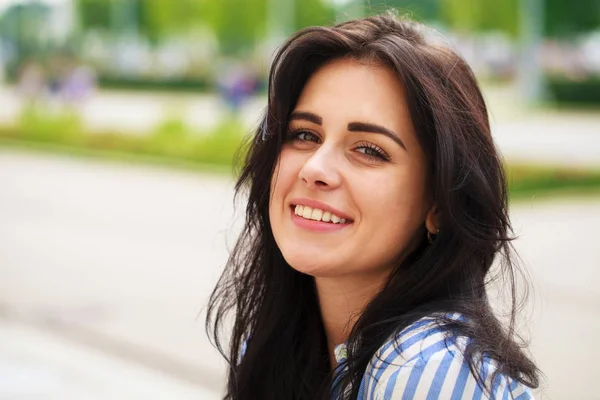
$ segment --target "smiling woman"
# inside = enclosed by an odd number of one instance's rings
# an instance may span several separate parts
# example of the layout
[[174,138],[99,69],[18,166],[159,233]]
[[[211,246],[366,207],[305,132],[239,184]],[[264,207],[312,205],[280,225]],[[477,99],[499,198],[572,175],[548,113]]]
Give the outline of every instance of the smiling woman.
[[[303,89],[291,115],[287,136],[280,153],[271,190],[270,221],[275,240],[285,259],[296,270],[314,277],[321,300],[321,312],[325,312],[328,289],[318,290],[321,285],[343,286],[350,295],[370,299],[404,255],[413,251],[424,234],[416,235],[424,227],[423,222],[429,220],[431,230],[436,231],[435,208],[427,191],[427,163],[412,127],[402,84],[390,69],[376,64],[344,58],[327,63],[310,77]],[[313,205],[302,199],[312,199],[318,202],[316,210],[328,211],[345,219],[333,235],[316,235],[312,232],[327,227],[331,223],[315,222],[311,213],[309,224],[303,223],[304,215]],[[328,339],[334,343],[342,343],[345,336],[341,327],[333,327]],[[304,206],[302,218],[290,218],[290,207]],[[362,293],[366,283],[373,293]]]
[[253,140],[236,189],[249,189],[246,224],[210,302],[207,324],[224,355],[219,335],[228,312],[234,312],[235,321],[228,354],[229,372],[226,399],[428,399],[531,398],[530,388],[538,387],[538,371],[514,339],[513,322],[517,312],[513,295],[512,321],[506,328],[496,319],[487,299],[486,284],[492,262],[498,257],[513,286],[516,266],[511,260],[511,233],[503,168],[490,134],[486,107],[474,77],[466,63],[448,48],[426,41],[424,26],[385,15],[346,23],[329,28],[315,27],[299,31],[285,43],[276,56],[270,73],[269,104],[262,127]]

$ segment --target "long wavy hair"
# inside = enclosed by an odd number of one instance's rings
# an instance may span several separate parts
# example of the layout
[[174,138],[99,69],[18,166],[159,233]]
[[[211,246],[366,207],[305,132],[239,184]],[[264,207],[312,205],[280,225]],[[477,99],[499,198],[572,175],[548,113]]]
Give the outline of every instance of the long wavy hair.
[[[511,245],[512,233],[508,212],[507,189],[502,160],[492,140],[486,106],[472,70],[454,51],[429,39],[425,26],[387,14],[343,23],[332,27],[312,27],[301,30],[289,38],[276,53],[269,75],[268,105],[262,124],[248,144],[247,153],[235,190],[248,195],[245,225],[220,279],[210,298],[206,323],[210,338],[227,360],[229,367],[225,399],[330,399],[333,385],[343,398],[356,399],[361,379],[370,360],[388,339],[420,317],[458,312],[465,316],[460,321],[438,318],[454,334],[471,338],[464,354],[474,375],[484,385],[476,366],[478,356],[484,354],[499,363],[497,371],[535,389],[539,384],[538,369],[523,351],[523,345],[514,332],[515,317],[519,308],[515,286],[518,272]],[[274,239],[269,220],[269,205],[271,181],[284,139],[289,117],[308,78],[326,63],[341,58],[380,63],[394,71],[404,85],[411,119],[428,162],[431,190],[441,214],[440,233],[431,245],[424,235],[420,246],[397,265],[383,288],[366,307],[354,325],[348,339],[347,368],[334,380],[313,277],[297,272],[286,262]],[[511,303],[509,321],[503,325],[492,311],[486,292],[490,279],[490,269],[496,258],[508,284]]]

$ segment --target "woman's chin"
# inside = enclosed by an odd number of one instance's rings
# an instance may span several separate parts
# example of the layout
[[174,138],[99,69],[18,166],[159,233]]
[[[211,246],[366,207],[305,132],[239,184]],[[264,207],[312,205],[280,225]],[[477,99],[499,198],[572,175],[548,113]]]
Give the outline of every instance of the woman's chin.
[[295,270],[304,274],[314,276],[330,276],[340,274],[338,263],[334,263],[330,260],[327,260],[322,257],[305,254],[293,254],[295,255],[284,256],[288,264]]

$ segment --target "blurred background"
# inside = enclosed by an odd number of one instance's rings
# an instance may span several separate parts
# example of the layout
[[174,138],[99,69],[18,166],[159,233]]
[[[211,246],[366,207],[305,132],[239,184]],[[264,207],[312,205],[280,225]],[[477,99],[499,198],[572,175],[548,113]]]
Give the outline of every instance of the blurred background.
[[266,75],[273,52],[290,33],[309,25],[327,25],[392,9],[430,25],[473,65],[488,103],[494,138],[507,161],[516,247],[533,282],[532,295],[521,320],[521,333],[531,341],[531,352],[545,375],[544,386],[535,393],[542,399],[600,399],[594,384],[599,375],[600,331],[600,249],[596,242],[600,216],[600,1],[596,0],[369,0],[0,0],[0,399],[218,399],[224,384],[224,362],[208,341],[204,329],[204,307],[243,221],[243,198],[233,207],[233,166],[239,142],[254,129],[265,106]]

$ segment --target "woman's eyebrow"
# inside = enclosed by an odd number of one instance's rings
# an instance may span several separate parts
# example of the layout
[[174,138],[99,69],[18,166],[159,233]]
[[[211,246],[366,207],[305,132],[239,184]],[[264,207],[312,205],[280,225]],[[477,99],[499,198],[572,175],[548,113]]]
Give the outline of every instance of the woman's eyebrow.
[[368,132],[373,133],[382,134],[390,138],[400,145],[403,149],[408,150],[404,144],[397,134],[390,130],[382,126],[370,123],[360,122],[352,122],[348,124],[348,131],[357,132]]
[[[407,151],[407,148],[397,134],[390,130],[382,126],[370,123],[362,122],[350,122],[347,127],[348,131],[355,132],[365,132],[382,134],[390,138]],[[290,120],[305,120],[321,126],[323,122],[323,118],[311,112],[299,111],[295,111],[290,115]]]
[[292,113],[290,117],[290,121],[293,120],[306,120],[310,122],[314,123],[318,125],[322,125],[322,117],[319,116],[313,113],[309,112],[308,112],[297,111]]

